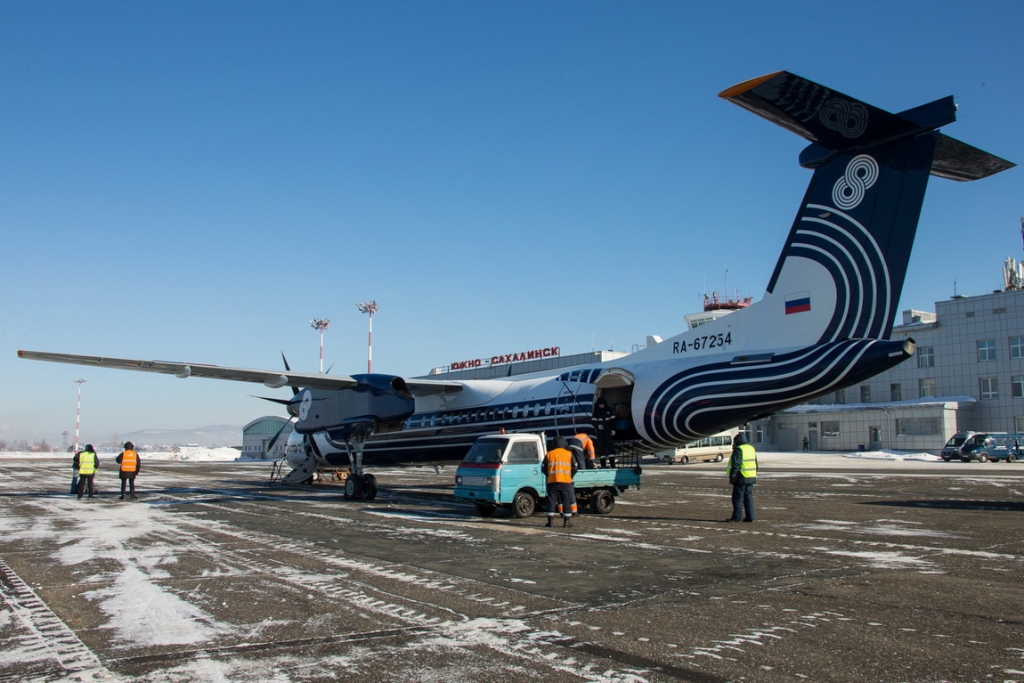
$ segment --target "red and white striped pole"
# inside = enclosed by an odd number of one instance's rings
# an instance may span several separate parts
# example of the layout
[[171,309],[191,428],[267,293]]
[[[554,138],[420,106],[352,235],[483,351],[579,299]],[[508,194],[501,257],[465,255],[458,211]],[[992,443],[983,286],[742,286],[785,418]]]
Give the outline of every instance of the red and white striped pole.
[[375,301],[371,301],[369,302],[360,302],[356,304],[358,309],[363,313],[368,314],[369,318],[368,354],[368,373],[372,373],[372,316],[380,309]]
[[81,391],[82,387],[80,386],[87,380],[83,379],[77,379],[73,381],[78,385],[77,396],[76,419],[75,435],[73,449],[73,453],[78,453],[79,449],[80,421]]
[[329,328],[330,323],[330,319],[321,319],[317,318],[309,321],[310,325],[315,329],[319,330],[320,336],[320,347],[319,370],[320,374],[323,374],[323,334],[325,330]]

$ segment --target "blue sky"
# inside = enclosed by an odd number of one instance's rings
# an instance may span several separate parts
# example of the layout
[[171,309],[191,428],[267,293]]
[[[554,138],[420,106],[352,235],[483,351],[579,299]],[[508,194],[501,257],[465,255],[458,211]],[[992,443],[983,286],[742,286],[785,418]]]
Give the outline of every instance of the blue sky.
[[[276,408],[249,395],[289,395],[248,385],[30,362],[16,359],[17,348],[273,368],[284,351],[294,369],[316,371],[319,351],[311,318],[329,317],[324,363],[340,374],[366,371],[367,321],[354,304],[374,299],[374,371],[417,376],[454,361],[551,346],[570,353],[643,344],[647,334],[677,334],[705,290],[761,297],[810,175],[796,164],[803,140],[716,97],[728,85],[783,68],[893,112],[953,94],[960,105],[959,121],[944,132],[1015,162],[1024,162],[1024,63],[1022,2],[587,2],[11,2],[0,4],[0,230],[3,234],[0,273],[0,437],[61,442],[61,431],[74,431],[76,378],[83,378],[82,439],[103,443],[134,429],[243,424]],[[954,294],[982,294],[999,287],[1002,260],[1021,256],[1024,175],[1017,169],[968,185],[932,179],[900,307],[933,310],[933,302]]]

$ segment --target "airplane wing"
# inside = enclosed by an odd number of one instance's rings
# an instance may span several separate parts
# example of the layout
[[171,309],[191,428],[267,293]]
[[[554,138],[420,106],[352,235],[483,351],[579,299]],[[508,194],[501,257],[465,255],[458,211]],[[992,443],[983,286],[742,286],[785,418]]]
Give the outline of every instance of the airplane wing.
[[[261,384],[269,388],[292,387],[334,390],[350,388],[359,384],[359,380],[351,376],[302,373],[287,371],[248,369],[205,364],[166,361],[131,359],[19,350],[18,357],[25,359],[173,375],[180,378],[197,377]],[[404,380],[407,387],[414,396],[423,396],[462,391],[463,385],[459,383],[430,380]]]
[[286,386],[326,389],[343,389],[359,384],[352,376],[329,375],[237,368],[205,364],[165,361],[131,359],[19,350],[18,357],[25,359],[164,374],[174,375],[180,378],[199,377],[262,384],[270,388],[278,388]]

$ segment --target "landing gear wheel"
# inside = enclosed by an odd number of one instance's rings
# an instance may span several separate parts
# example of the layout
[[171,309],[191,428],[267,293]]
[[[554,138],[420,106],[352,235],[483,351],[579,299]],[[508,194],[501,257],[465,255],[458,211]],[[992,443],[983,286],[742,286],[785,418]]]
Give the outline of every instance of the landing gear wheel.
[[365,500],[370,501],[374,500],[377,496],[378,488],[376,478],[372,473],[364,475],[366,484],[365,491]]
[[362,498],[365,492],[365,485],[362,477],[358,475],[350,474],[345,483],[345,490],[344,497],[349,500],[352,500]]
[[475,504],[478,514],[482,517],[488,517],[492,516],[495,511],[496,507],[494,504],[486,503],[477,503]]
[[516,518],[527,518],[532,516],[536,510],[536,501],[532,495],[525,491],[519,491],[514,496],[512,504],[512,511]]
[[615,506],[615,499],[611,492],[605,490],[595,491],[591,498],[590,504],[593,511],[598,514],[608,514],[614,510]]

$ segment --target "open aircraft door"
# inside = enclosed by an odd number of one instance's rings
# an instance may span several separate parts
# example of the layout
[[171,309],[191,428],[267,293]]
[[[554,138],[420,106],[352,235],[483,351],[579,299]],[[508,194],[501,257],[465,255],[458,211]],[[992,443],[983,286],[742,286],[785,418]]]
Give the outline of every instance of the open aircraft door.
[[633,373],[623,368],[609,368],[602,371],[594,381],[596,389],[595,399],[602,396],[610,408],[616,413],[615,432],[615,440],[632,439],[637,438],[637,433],[634,426],[632,416],[632,399],[635,380]]

